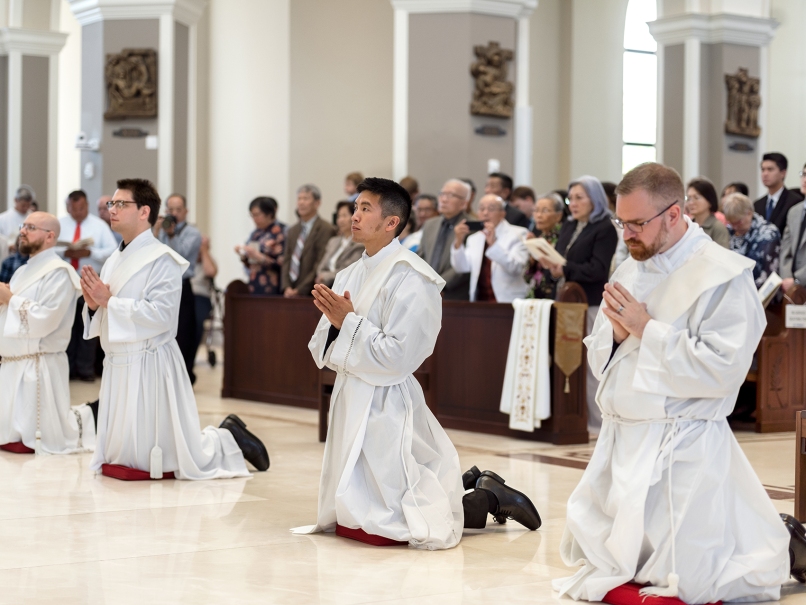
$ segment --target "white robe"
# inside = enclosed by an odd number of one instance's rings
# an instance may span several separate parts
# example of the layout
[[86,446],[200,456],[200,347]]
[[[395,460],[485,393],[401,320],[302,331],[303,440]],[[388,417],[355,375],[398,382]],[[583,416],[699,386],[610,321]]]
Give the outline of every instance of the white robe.
[[387,268],[381,263],[391,255],[399,255],[378,292],[366,304],[369,313],[362,317],[358,303],[355,312],[347,315],[336,340],[324,351],[331,324],[323,315],[308,346],[319,368],[326,365],[338,373],[333,391],[328,432],[320,484],[318,524],[312,531],[334,531],[336,524],[432,550],[455,547],[461,538],[464,519],[462,504],[464,492],[457,451],[427,406],[421,387],[412,374],[432,352],[441,326],[441,298],[439,292],[444,281],[420,259],[395,240],[371,258],[366,255],[336,276],[333,290],[340,294],[347,290],[357,303],[363,285]]
[[[92,410],[86,406],[70,407],[69,370],[66,352],[74,319],[79,280],[71,266],[60,260],[52,248],[32,256],[28,263],[16,271],[10,283],[13,295],[8,305],[0,305],[0,357],[9,358],[42,353],[39,358],[3,362],[0,367],[0,444],[20,442],[30,448],[35,449],[37,425],[37,385],[39,385],[39,426],[41,435],[40,452],[54,454],[67,454],[92,448],[96,439]],[[38,277],[39,271],[48,271]]]
[[147,255],[154,251],[149,247],[162,246],[165,253],[134,274],[109,301],[106,309],[99,307],[90,321],[88,307],[84,307],[85,339],[99,336],[106,355],[100,393],[97,445],[90,467],[97,471],[105,462],[150,471],[150,453],[155,444],[156,427],[155,410],[158,405],[159,444],[163,457],[163,472],[174,472],[179,479],[229,478],[249,475],[241,452],[229,430],[210,427],[201,430],[194,394],[176,340],[182,274],[186,266],[147,230],[135,238],[122,252],[116,251],[104,265],[100,277],[107,285],[114,280],[115,270],[133,255]]
[[[631,337],[621,344],[612,358],[613,327],[600,311],[587,343],[589,363],[601,382],[596,398],[605,419],[591,461],[568,503],[566,527],[560,550],[565,564],[583,566],[573,577],[555,580],[554,587],[572,598],[597,601],[614,587],[633,580],[667,588],[673,570],[679,578],[679,598],[688,603],[778,600],[781,584],[789,578],[788,533],[725,420],[731,412],[766,323],[753,280],[751,267],[740,265],[734,278],[702,292],[671,324],[651,319],[640,341]],[[661,288],[676,268],[694,291],[696,275],[708,275],[709,269],[693,274],[691,267],[706,259],[714,274],[727,264],[745,262],[741,257],[727,257],[718,251],[701,228],[688,221],[688,232],[671,250],[642,263],[628,258],[612,276],[642,302],[657,288]],[[649,313],[687,296],[686,283],[648,301]],[[676,537],[672,541],[672,510]]]

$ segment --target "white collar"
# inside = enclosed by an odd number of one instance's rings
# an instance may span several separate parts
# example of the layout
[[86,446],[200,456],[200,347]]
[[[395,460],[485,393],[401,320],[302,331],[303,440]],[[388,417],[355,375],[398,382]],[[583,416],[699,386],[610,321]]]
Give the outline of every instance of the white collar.
[[398,249],[401,245],[398,239],[394,238],[391,242],[379,251],[374,256],[369,256],[365,250],[362,254],[362,261],[368,272],[371,271],[375,268],[387,257]]
[[684,215],[687,226],[687,231],[680,240],[667,251],[657,254],[649,259],[638,263],[645,272],[658,272],[666,274],[670,273],[680,266],[695,252],[710,241],[710,237],[693,221],[689,217]]
[[152,229],[147,229],[134,238],[125,248],[121,253],[121,255],[130,255],[133,251],[141,249],[156,240],[151,230]]
[[30,257],[27,264],[31,269],[29,270],[34,270],[38,265],[46,263],[52,256],[56,255],[56,251],[54,247],[42,251]]
[[778,202],[785,188],[786,187],[782,185],[774,194],[768,194],[768,200],[772,199],[774,203]]

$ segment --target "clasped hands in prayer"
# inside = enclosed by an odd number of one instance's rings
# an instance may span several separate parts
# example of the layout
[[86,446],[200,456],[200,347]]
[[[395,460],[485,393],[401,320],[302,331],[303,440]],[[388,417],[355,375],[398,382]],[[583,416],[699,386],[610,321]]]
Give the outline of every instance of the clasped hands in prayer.
[[0,282],[0,305],[8,304],[12,296],[9,285],[5,283]]
[[85,302],[89,308],[94,311],[100,306],[106,308],[109,300],[112,295],[108,285],[104,284],[93,268],[86,264],[81,271],[81,284],[83,295]]
[[315,306],[324,314],[332,326],[340,330],[347,314],[354,311],[349,291],[345,291],[344,296],[337,295],[334,291],[323,284],[316,284],[312,293]]
[[601,309],[611,323],[614,331],[614,341],[620,344],[630,335],[642,338],[645,327],[651,318],[646,309],[646,304],[638,302],[625,287],[616,281],[614,284],[605,284],[605,290],[603,294],[603,298],[606,305]]

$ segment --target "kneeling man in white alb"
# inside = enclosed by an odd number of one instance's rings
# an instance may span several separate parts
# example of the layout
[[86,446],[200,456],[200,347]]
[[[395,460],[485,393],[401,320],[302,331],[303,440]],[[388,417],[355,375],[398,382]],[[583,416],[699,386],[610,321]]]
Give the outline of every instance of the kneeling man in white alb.
[[803,582],[806,569],[806,539],[801,525],[791,517],[780,518],[727,423],[767,321],[753,281],[753,261],[721,247],[683,214],[684,187],[679,175],[671,168],[648,162],[628,172],[618,186],[616,218],[631,256],[618,268],[605,288],[604,301],[591,334],[586,339],[588,361],[600,383],[596,398],[604,421],[590,463],[568,502],[566,527],[560,549],[566,565],[583,565],[574,576],[553,581],[555,589],[575,599],[599,601],[613,588],[631,582],[645,585],[641,594],[677,597],[690,604],[724,601],[766,601],[779,599],[781,585],[791,574]]
[[227,416],[220,428],[208,427],[201,431],[195,399],[185,365],[176,342],[182,276],[188,265],[187,261],[153,237],[152,229],[159,212],[160,198],[153,185],[144,179],[125,179],[119,181],[112,201],[108,202],[112,229],[124,237],[120,246],[104,264],[100,276],[88,265],[82,268],[81,284],[86,304],[84,312],[85,338],[99,337],[106,355],[100,393],[97,444],[91,467],[95,471],[108,464],[149,472],[152,478],[161,478],[164,472],[173,472],[177,478],[194,480],[248,476],[245,459],[261,471],[269,467],[268,455],[261,441],[247,430],[243,421],[234,415]]
[[95,439],[95,425],[93,410],[87,404],[70,409],[69,370],[66,351],[70,338],[80,285],[78,276],[72,267],[57,255],[54,248],[58,239],[60,228],[57,218],[45,212],[35,212],[26,217],[19,234],[19,251],[30,256],[28,263],[16,271],[8,284],[0,283],[0,440],[0,448],[19,453],[28,453],[35,449],[38,453],[61,454],[79,452],[93,447]]

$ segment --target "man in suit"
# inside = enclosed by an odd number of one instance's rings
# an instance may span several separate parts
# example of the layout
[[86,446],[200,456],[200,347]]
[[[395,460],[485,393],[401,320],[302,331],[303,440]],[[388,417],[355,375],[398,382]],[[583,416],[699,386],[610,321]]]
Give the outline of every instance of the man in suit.
[[485,195],[492,194],[496,195],[505,200],[506,206],[506,221],[511,224],[526,228],[528,229],[530,220],[527,216],[510,203],[510,199],[513,188],[513,181],[511,177],[503,173],[498,172],[494,173],[490,173],[485,187]]
[[787,215],[786,226],[781,241],[779,269],[780,276],[783,278],[782,289],[785,293],[795,284],[801,285],[806,284],[806,239],[803,234],[806,229],[806,215],[805,217],[806,202],[800,202],[791,207]]
[[430,219],[423,224],[421,241],[417,254],[427,262],[447,282],[442,292],[445,299],[452,300],[469,300],[469,273],[457,273],[450,265],[450,250],[454,237],[454,228],[461,222],[471,217],[464,211],[471,194],[470,186],[458,179],[450,179],[443,186],[439,194],[438,209],[441,215]]
[[480,220],[484,221],[484,229],[471,234],[465,221],[459,222],[454,231],[454,243],[451,249],[451,266],[458,272],[470,272],[469,296],[471,302],[478,301],[510,303],[517,298],[525,298],[528,286],[523,276],[530,255],[523,241],[528,232],[525,228],[509,224],[505,219],[505,201],[498,196],[489,193],[480,199],[478,213]]
[[788,213],[793,206],[803,199],[798,191],[785,189],[785,181],[788,164],[787,158],[781,153],[773,152],[764,154],[761,164],[761,170],[762,182],[768,190],[767,194],[754,202],[754,210],[769,222],[775,224],[782,234],[785,230]]
[[300,220],[288,230],[286,238],[286,251],[282,268],[282,289],[285,297],[304,296],[311,296],[315,280],[317,267],[323,257],[328,241],[335,233],[334,228],[318,216],[318,211],[321,201],[321,192],[315,185],[307,184],[297,189],[297,214]]

